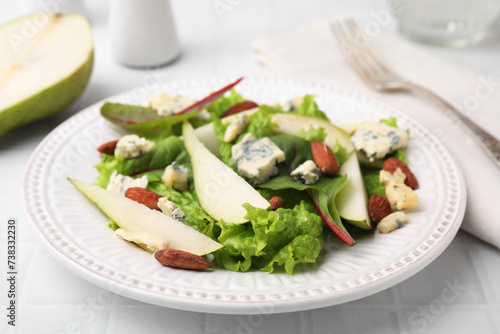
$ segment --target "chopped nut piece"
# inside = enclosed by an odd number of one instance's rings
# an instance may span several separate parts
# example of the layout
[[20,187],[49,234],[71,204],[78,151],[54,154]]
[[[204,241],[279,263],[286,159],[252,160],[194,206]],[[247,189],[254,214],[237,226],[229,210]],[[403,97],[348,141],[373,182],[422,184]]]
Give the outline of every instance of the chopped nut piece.
[[271,210],[276,210],[279,208],[283,208],[285,207],[285,203],[283,199],[282,198],[278,196],[273,196],[269,201],[269,202],[271,205]]
[[166,266],[185,269],[196,270],[201,270],[210,268],[213,266],[206,259],[198,255],[190,253],[185,251],[170,249],[165,249],[155,252],[154,255],[155,259],[160,263]]
[[369,201],[368,209],[370,217],[373,222],[377,223],[381,221],[385,217],[391,214],[392,212],[391,206],[387,198],[379,195],[372,195]]

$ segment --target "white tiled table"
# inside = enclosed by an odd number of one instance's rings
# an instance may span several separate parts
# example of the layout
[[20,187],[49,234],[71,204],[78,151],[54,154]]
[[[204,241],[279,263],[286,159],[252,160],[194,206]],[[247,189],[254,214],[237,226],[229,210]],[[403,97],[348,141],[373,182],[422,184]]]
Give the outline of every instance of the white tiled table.
[[[361,17],[370,17],[371,13],[385,8],[385,1],[329,1],[325,0],[301,1],[215,1],[173,0],[183,51],[182,57],[172,65],[152,71],[125,68],[114,62],[110,54],[107,31],[107,3],[95,0],[87,2],[92,23],[95,46],[95,66],[89,86],[77,102],[55,117],[24,128],[0,139],[0,262],[3,269],[6,256],[6,221],[13,216],[18,220],[18,303],[17,328],[8,327],[5,315],[7,286],[4,277],[0,281],[1,309],[0,332],[41,333],[321,333],[500,333],[500,251],[463,232],[459,233],[448,249],[429,266],[413,277],[392,288],[366,298],[337,306],[309,311],[272,315],[237,316],[205,314],[174,310],[146,304],[120,296],[99,288],[81,279],[61,266],[39,243],[30,226],[24,208],[21,189],[24,168],[33,149],[54,127],[81,109],[111,95],[140,86],[153,75],[163,81],[202,76],[241,75],[259,69],[251,54],[251,42],[256,39],[291,29],[296,26],[342,13],[352,14]],[[430,52],[488,74],[500,76],[500,37],[488,43],[466,50],[454,50],[426,47]],[[0,24],[24,13],[23,2],[0,3]],[[234,9],[220,16],[214,8],[216,2],[231,3]],[[500,218],[492,216],[492,223],[498,223]]]

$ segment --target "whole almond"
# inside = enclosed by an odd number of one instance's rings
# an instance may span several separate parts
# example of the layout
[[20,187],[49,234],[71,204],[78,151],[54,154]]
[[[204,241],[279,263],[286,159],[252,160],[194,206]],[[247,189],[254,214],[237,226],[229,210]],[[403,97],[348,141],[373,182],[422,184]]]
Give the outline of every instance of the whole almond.
[[382,169],[390,172],[393,173],[398,169],[396,168],[400,168],[402,172],[406,175],[406,178],[404,183],[413,190],[418,188],[419,184],[417,179],[408,166],[402,161],[396,158],[390,157],[392,158],[389,158],[384,161]]
[[369,201],[368,209],[370,217],[373,222],[377,223],[381,221],[385,217],[392,213],[391,206],[387,198],[379,195],[372,195]]
[[162,196],[150,190],[144,188],[136,187],[131,187],[126,190],[125,195],[128,198],[146,206],[151,209],[156,210],[160,210],[158,206],[158,199],[162,197]]
[[273,210],[273,211],[279,208],[283,208],[285,207],[285,203],[283,199],[282,198],[278,196],[273,196],[269,201],[269,202],[271,205],[271,210]]
[[101,153],[111,155],[113,155],[117,145],[118,141],[119,140],[114,140],[103,144],[96,149]]
[[324,142],[318,141],[313,141],[311,144],[311,148],[315,163],[321,171],[324,174],[328,176],[334,176],[338,171],[339,167],[338,162],[334,154],[330,148]]
[[222,118],[239,113],[244,111],[247,110],[258,107],[258,106],[259,105],[254,102],[249,100],[245,100],[234,105],[224,112],[221,117]]
[[212,267],[211,263],[204,258],[198,255],[190,253],[185,251],[172,249],[165,249],[154,252],[155,259],[160,263],[166,266],[185,269],[196,270],[200,270],[207,269]]

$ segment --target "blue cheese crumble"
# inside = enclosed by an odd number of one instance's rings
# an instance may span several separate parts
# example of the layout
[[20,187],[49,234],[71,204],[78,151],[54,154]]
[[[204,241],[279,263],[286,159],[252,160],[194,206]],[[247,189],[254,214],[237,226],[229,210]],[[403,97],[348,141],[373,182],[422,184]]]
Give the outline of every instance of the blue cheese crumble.
[[239,135],[243,132],[249,123],[249,115],[247,114],[237,114],[236,116],[229,121],[229,124],[224,134],[224,142],[228,143],[234,141],[237,137]]
[[158,199],[158,206],[162,212],[164,214],[171,217],[176,220],[183,222],[185,218],[185,215],[183,211],[178,208],[175,204],[166,197],[162,197]]
[[370,121],[359,124],[359,125],[351,138],[351,142],[356,149],[362,153],[371,161],[382,158],[400,148],[405,148],[408,144],[408,140],[409,140],[407,132],[398,128],[392,127],[384,123],[380,123]]
[[179,111],[180,111],[195,103],[196,101],[186,97],[182,96],[173,96],[166,93],[158,93],[153,95],[153,98],[148,103],[151,108],[155,109],[159,116],[164,117],[172,115]]
[[407,222],[407,220],[406,216],[403,211],[400,211],[392,213],[385,217],[378,223],[377,228],[381,233],[389,233],[404,226]]
[[136,232],[132,232],[121,229],[117,229],[115,232],[116,236],[124,240],[134,243],[140,247],[152,253],[153,253],[159,250],[167,249],[169,245],[168,241],[157,237],[147,233]]
[[115,171],[110,175],[110,180],[106,189],[107,190],[124,196],[127,189],[132,187],[136,187],[145,188],[148,186],[148,179],[146,175],[145,175],[140,178],[135,179],[129,176],[126,176],[118,173]]
[[187,168],[183,166],[178,164],[174,161],[173,163],[166,167],[164,173],[162,177],[162,181],[167,187],[175,189],[181,191],[186,191],[188,188],[188,172]]
[[232,158],[236,165],[238,172],[242,175],[246,177],[255,184],[260,184],[266,182],[269,178],[278,174],[278,169],[277,164],[285,160],[285,155],[283,151],[267,137],[263,137],[255,140],[252,134],[248,133],[241,141],[232,147]]
[[309,185],[315,184],[319,180],[320,176],[320,171],[315,162],[311,160],[307,160],[296,168],[290,175],[293,179],[304,184]]
[[414,208],[418,206],[418,197],[416,193],[409,187],[404,183],[406,176],[401,170],[400,168],[397,168],[395,172],[391,174],[391,172],[383,170],[380,171],[379,178],[380,182],[386,185],[385,193],[386,191],[386,196],[393,210],[397,210],[410,209]]
[[124,158],[134,158],[139,157],[150,151],[155,147],[155,143],[146,139],[147,138],[140,137],[134,134],[123,136],[118,142],[114,153],[116,157],[121,156]]
[[303,101],[303,96],[296,96],[289,101],[281,105],[277,105],[279,106],[277,107],[286,112],[297,110],[299,108]]

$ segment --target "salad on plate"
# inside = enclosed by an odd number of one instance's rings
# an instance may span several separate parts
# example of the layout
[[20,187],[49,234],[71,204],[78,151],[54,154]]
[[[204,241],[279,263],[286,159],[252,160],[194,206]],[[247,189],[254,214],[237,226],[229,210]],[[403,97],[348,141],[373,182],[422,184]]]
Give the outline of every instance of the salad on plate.
[[403,227],[407,220],[405,212],[418,206],[418,181],[408,166],[404,151],[409,141],[409,131],[398,127],[394,117],[377,121],[367,121],[340,127],[333,124],[319,108],[313,95],[293,97],[287,102],[267,105],[248,100],[234,89],[239,80],[198,101],[186,97],[159,93],[152,96],[147,106],[106,103],[101,107],[101,115],[111,122],[129,130],[130,134],[101,145],[98,149],[102,157],[96,168],[99,174],[94,184],[68,179],[110,218],[108,225],[116,236],[154,254],[157,261],[164,265],[178,268],[200,270],[214,267],[243,272],[253,270],[293,274],[295,266],[315,262],[323,248],[323,238],[326,233],[334,233],[348,246],[355,246],[355,233],[389,233]]

